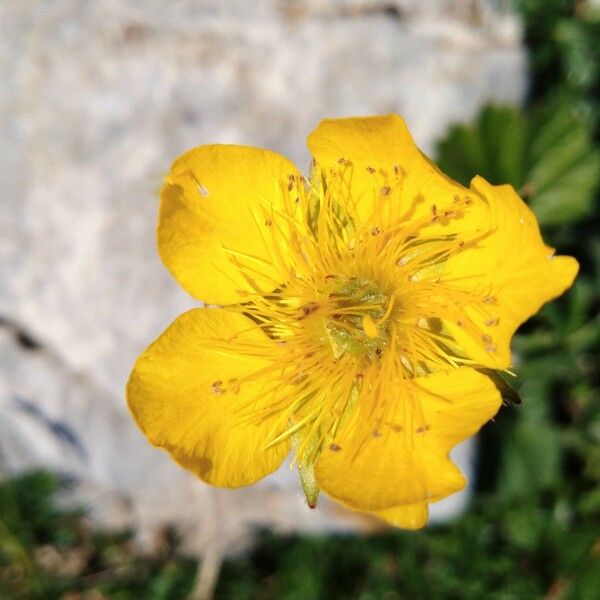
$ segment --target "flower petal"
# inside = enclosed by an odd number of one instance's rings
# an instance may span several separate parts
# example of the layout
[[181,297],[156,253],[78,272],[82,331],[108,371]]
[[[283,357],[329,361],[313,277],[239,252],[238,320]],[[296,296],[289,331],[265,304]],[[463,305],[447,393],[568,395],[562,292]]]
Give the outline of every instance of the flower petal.
[[501,403],[500,395],[490,379],[471,369],[461,368],[412,380],[392,382],[383,400],[387,410],[383,415],[377,409],[376,397],[362,394],[354,413],[332,445],[323,451],[316,464],[316,478],[321,488],[335,499],[354,509],[372,512],[439,500],[463,488],[466,481],[448,457],[449,450],[459,442],[473,435],[487,421],[495,415]]
[[324,119],[307,139],[308,147],[329,186],[340,186],[335,195],[346,199],[355,207],[359,220],[371,222],[376,219],[379,225],[388,226],[398,219],[412,219],[427,213],[433,204],[443,205],[451,203],[455,195],[461,196],[467,193],[466,189],[446,176],[417,148],[402,118],[394,114],[383,116],[335,119]]
[[227,350],[221,342],[229,342],[236,333],[236,340],[259,346],[266,336],[244,316],[219,309],[194,309],[180,316],[137,360],[127,386],[127,396],[129,407],[136,421],[151,443],[169,451],[174,459],[206,482],[217,486],[236,487],[253,483],[277,469],[289,451],[289,442],[283,442],[265,450],[268,441],[285,426],[278,414],[259,419],[262,383],[250,381],[238,384],[242,378],[264,367],[266,361]]
[[[282,209],[288,199],[289,176],[294,175],[294,186],[299,182],[299,175],[295,166],[287,159],[270,151],[244,146],[210,145],[190,150],[175,161],[161,191],[161,203],[158,228],[158,247],[162,260],[182,286],[192,295],[210,304],[228,304],[237,302],[256,285],[269,292],[282,282],[282,278],[273,260],[273,241],[269,229],[272,225],[270,214]],[[246,265],[246,278],[242,274],[240,265]]]
[[387,509],[371,513],[393,526],[403,529],[413,530],[422,528],[427,524],[428,518],[428,504],[424,502],[410,504]]
[[467,310],[468,315],[482,333],[483,339],[475,339],[453,323],[446,324],[462,347],[475,359],[484,365],[499,369],[508,367],[511,363],[510,340],[519,325],[539,310],[542,304],[562,294],[572,283],[578,271],[578,263],[574,258],[566,256],[554,256],[554,251],[543,243],[535,216],[509,185],[493,186],[479,176],[471,182],[471,191],[486,202],[490,209],[486,218],[492,233],[481,240],[475,247],[453,256],[447,262],[442,280],[465,289],[477,289],[479,293],[479,303]]

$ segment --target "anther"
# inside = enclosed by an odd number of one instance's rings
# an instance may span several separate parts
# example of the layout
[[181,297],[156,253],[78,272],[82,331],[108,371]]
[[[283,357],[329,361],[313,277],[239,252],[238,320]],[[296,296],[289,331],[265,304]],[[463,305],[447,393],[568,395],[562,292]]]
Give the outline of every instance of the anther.
[[486,351],[487,351],[491,353],[495,352],[496,348],[496,346],[493,342],[491,337],[488,335],[482,335],[482,340],[485,345]]
[[307,316],[315,312],[319,307],[318,303],[314,302],[310,302],[300,308],[301,311],[304,316]]
[[406,265],[410,260],[411,259],[407,256],[402,256],[396,261],[396,265],[401,267]]
[[397,164],[396,164],[393,166],[394,172],[397,176],[402,172],[402,168]]
[[496,326],[499,324],[499,318],[493,318],[485,321],[485,325],[489,327]]
[[216,380],[218,381],[214,381],[211,385],[211,389],[213,393],[218,394],[219,394],[223,393],[223,389],[221,387],[223,382],[220,380]]
[[431,207],[431,209],[432,215],[436,216],[437,214],[437,207],[434,203]]
[[496,298],[488,295],[483,297],[483,303],[486,304],[495,304],[496,300]]
[[366,169],[368,172],[372,174],[376,172],[376,169],[372,167],[368,166],[367,165]]
[[372,431],[372,437],[374,438],[378,438],[382,436],[381,432],[376,429]]
[[341,450],[341,446],[335,443],[331,443],[333,444],[330,444],[329,448],[331,451],[338,452]]
[[460,242],[459,240],[458,246],[459,248],[463,248],[465,246],[465,242],[461,240]]
[[387,196],[391,192],[391,188],[388,186],[384,186],[380,188],[380,195],[383,196]]
[[293,189],[294,183],[293,181],[289,181],[287,187],[288,191],[291,191]]
[[371,234],[374,236],[376,236],[380,234],[381,233],[381,229],[379,227],[375,227],[371,229]]
[[427,425],[423,425],[425,426],[420,427],[415,430],[417,434],[418,433],[423,433],[429,430],[431,426]]
[[265,224],[267,227],[271,227],[272,225],[272,221],[271,219],[267,219],[265,222]]

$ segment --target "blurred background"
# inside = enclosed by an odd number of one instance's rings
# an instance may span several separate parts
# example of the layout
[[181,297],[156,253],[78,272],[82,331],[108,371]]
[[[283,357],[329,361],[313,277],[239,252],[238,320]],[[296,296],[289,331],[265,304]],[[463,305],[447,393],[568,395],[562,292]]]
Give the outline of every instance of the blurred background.
[[[600,3],[594,0],[255,0],[28,0],[0,2],[0,492],[0,598],[122,599],[245,598],[252,599],[579,598],[600,599],[600,226],[598,192],[600,165]],[[126,412],[123,387],[136,355],[180,313],[195,305],[161,266],[154,244],[158,187],[173,158],[190,147],[214,141],[255,145],[282,152],[302,167],[309,165],[305,137],[323,117],[389,113],[403,114],[419,146],[451,176],[465,184],[477,173],[496,183],[511,182],[536,212],[547,243],[578,258],[582,271],[573,289],[523,326],[512,344],[522,406],[504,408],[475,441],[458,448],[455,457],[471,480],[467,491],[437,506],[432,524],[422,532],[394,532],[325,500],[316,512],[307,510],[295,476],[287,466],[255,487],[233,491],[209,489],[148,445]]]

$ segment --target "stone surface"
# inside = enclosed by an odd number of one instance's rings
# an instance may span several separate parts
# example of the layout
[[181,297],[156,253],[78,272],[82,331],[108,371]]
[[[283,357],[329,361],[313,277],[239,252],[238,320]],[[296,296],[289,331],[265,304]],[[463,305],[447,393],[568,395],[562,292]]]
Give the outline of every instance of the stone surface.
[[[140,523],[143,535],[169,520],[186,530],[188,542],[200,551],[209,537],[233,548],[239,532],[257,523],[282,529],[318,530],[329,527],[372,527],[370,522],[350,517],[330,502],[317,512],[305,510],[294,475],[287,468],[252,489],[233,491],[211,490],[180,470],[159,451],[148,446],[126,414],[122,389],[135,356],[178,314],[195,304],[166,273],[155,252],[156,192],[172,158],[189,147],[210,142],[232,142],[273,148],[302,165],[309,164],[304,138],[322,117],[397,112],[405,117],[418,143],[428,153],[451,122],[469,120],[486,100],[519,103],[526,87],[519,24],[498,2],[437,0],[374,1],[229,1],[33,0],[0,3],[0,147],[0,316],[3,320],[0,361],[0,444],[5,459],[12,470],[40,464],[76,476],[80,498],[87,498],[100,519]],[[466,499],[463,494],[436,510],[445,515],[455,512]],[[465,468],[469,470],[469,446],[460,450]]]

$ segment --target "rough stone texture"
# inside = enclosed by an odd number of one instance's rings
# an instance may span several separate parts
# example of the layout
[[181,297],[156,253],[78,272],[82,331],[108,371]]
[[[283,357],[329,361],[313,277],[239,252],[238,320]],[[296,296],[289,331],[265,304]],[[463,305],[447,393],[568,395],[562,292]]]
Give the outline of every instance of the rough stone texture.
[[[187,532],[186,541],[199,552],[215,540],[228,551],[254,523],[285,529],[318,530],[325,528],[371,527],[371,522],[352,517],[330,502],[314,513],[305,508],[294,476],[287,468],[254,488],[235,491],[212,490],[193,479],[145,442],[125,412],[123,386],[135,356],[179,313],[195,305],[162,268],[155,250],[156,191],[171,160],[187,147],[210,142],[242,143],[273,148],[305,166],[309,159],[303,140],[322,117],[397,112],[404,115],[418,143],[429,153],[450,122],[470,119],[485,101],[519,102],[525,89],[524,58],[517,21],[496,2],[444,0],[366,1],[240,1],[32,0],[0,3],[0,142],[2,150],[0,216],[0,442],[4,460],[12,470],[42,464],[75,476],[80,498],[88,499],[95,514],[111,523],[140,523],[143,536],[164,522],[173,522]],[[436,512],[447,515],[459,510],[466,496],[452,498]],[[465,469],[469,470],[469,445],[458,452]]]

